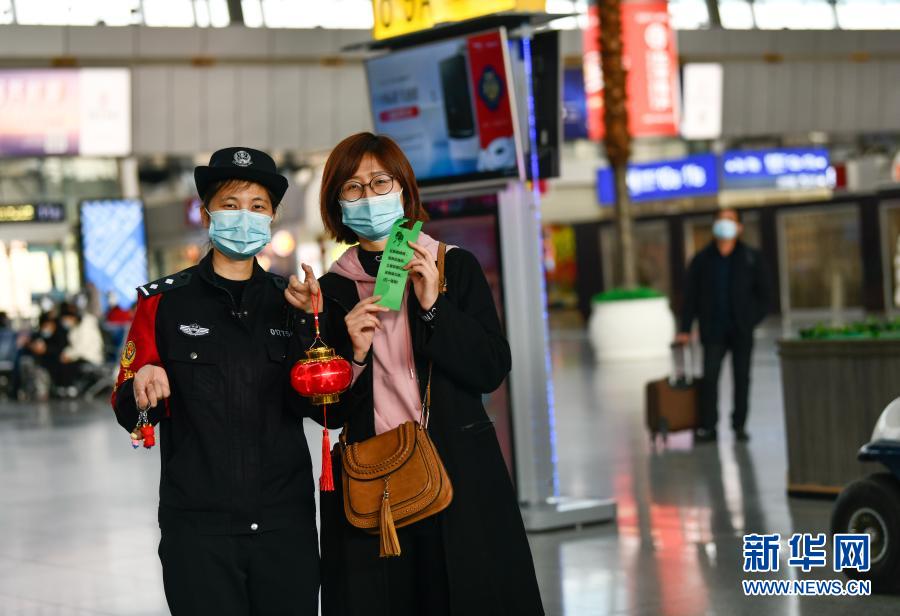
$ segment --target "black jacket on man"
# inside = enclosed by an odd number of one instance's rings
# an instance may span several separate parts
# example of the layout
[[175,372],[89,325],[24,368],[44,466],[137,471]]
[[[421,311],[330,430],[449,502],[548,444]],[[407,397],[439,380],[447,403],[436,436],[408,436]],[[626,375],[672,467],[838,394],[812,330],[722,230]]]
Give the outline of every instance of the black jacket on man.
[[265,272],[256,262],[239,307],[226,289],[216,283],[210,253],[196,266],[139,288],[139,302],[123,355],[118,382],[112,401],[119,424],[131,432],[139,418],[132,384],[134,375],[146,363],[164,367],[170,382],[171,397],[150,412],[151,422],[158,423],[161,461],[159,523],[162,528],[187,526],[203,534],[253,534],[293,526],[315,524],[314,488],[310,456],[296,405],[289,404],[293,392],[284,386],[289,379],[286,355],[296,313],[284,299],[285,279]]
[[[728,278],[730,282],[730,321],[733,328],[733,334],[740,338],[751,338],[753,330],[765,317],[769,310],[770,296],[769,285],[763,261],[759,251],[738,240],[729,260],[731,266]],[[720,342],[723,334],[715,322],[716,316],[715,260],[721,258],[716,242],[712,242],[695,255],[688,268],[686,289],[684,295],[680,331],[689,333],[696,318],[699,322],[701,342],[705,345]]]
[[[448,291],[437,299],[435,319],[427,324],[419,316],[421,308],[414,293],[409,292],[407,305],[419,391],[424,395],[429,361],[433,362],[429,431],[455,489],[450,507],[435,517],[443,538],[443,565],[435,568],[449,580],[449,605],[435,606],[426,613],[460,616],[538,616],[544,613],[520,511],[495,432],[482,404],[482,395],[499,387],[511,368],[511,357],[488,283],[476,258],[467,251],[456,247],[446,253],[445,270]],[[336,491],[321,493],[322,608],[324,616],[402,616],[412,612],[392,604],[385,582],[390,559],[378,559],[378,538],[355,528],[345,520],[339,471],[335,473]],[[371,352],[369,365],[339,402],[328,409],[328,424],[332,427],[346,426],[350,443],[375,436]],[[360,301],[355,282],[331,272],[319,279],[326,305],[322,318],[323,339],[345,357],[352,357],[352,348],[343,317]],[[296,355],[311,343],[308,330],[297,338]],[[334,469],[340,469],[340,457],[334,456]]]

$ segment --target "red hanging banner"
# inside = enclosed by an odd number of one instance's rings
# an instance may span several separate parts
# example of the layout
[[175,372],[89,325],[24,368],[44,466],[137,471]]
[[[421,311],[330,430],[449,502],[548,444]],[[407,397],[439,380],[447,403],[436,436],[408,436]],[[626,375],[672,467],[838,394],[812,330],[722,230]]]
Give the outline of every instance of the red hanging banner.
[[[628,96],[629,130],[633,137],[678,136],[678,62],[674,34],[670,25],[666,0],[636,1],[622,3],[623,62],[628,73],[626,85]],[[583,54],[585,89],[587,104],[588,135],[591,140],[602,140],[604,134],[603,119],[603,77],[600,65],[599,28],[599,10],[597,5],[592,3],[588,10],[588,25],[583,32]]]

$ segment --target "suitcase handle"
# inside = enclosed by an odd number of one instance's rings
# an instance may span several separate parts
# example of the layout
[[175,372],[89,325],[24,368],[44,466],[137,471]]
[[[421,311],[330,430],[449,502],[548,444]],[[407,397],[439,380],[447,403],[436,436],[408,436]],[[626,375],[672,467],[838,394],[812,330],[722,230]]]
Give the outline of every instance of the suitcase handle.
[[[694,353],[692,344],[675,342],[670,345],[672,351],[671,358],[671,372],[668,380],[670,385],[675,386],[682,377],[687,385],[691,385],[694,380]],[[677,355],[680,350],[682,354],[682,359],[683,373],[679,375]]]

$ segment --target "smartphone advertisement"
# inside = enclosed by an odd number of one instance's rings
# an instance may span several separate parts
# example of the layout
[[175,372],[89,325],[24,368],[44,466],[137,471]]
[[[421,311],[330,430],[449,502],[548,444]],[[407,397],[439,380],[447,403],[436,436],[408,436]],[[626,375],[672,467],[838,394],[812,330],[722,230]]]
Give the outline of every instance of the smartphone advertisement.
[[430,185],[519,175],[521,155],[516,142],[517,129],[510,90],[504,34],[498,30],[394,52],[367,62],[367,73],[375,130],[396,140],[409,159],[420,183]]

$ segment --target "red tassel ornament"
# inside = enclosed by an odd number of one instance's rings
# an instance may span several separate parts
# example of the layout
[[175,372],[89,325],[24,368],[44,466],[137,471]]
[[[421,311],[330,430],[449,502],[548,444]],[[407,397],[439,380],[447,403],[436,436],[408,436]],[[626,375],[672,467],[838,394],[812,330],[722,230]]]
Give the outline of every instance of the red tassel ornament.
[[291,385],[301,395],[311,399],[312,404],[322,406],[325,426],[323,430],[322,449],[322,472],[319,482],[321,491],[334,491],[334,485],[331,452],[330,436],[327,427],[327,405],[337,402],[340,394],[350,387],[352,376],[352,369],[349,362],[335,353],[334,349],[326,345],[320,336],[318,308],[319,294],[313,296],[314,321],[316,335],[312,345],[306,352],[307,358],[298,361],[291,370]]
[[[332,464],[330,436],[327,428],[323,428],[322,449],[322,472],[319,481],[320,491],[334,491],[334,485]],[[323,404],[323,415],[327,426],[327,407]]]

